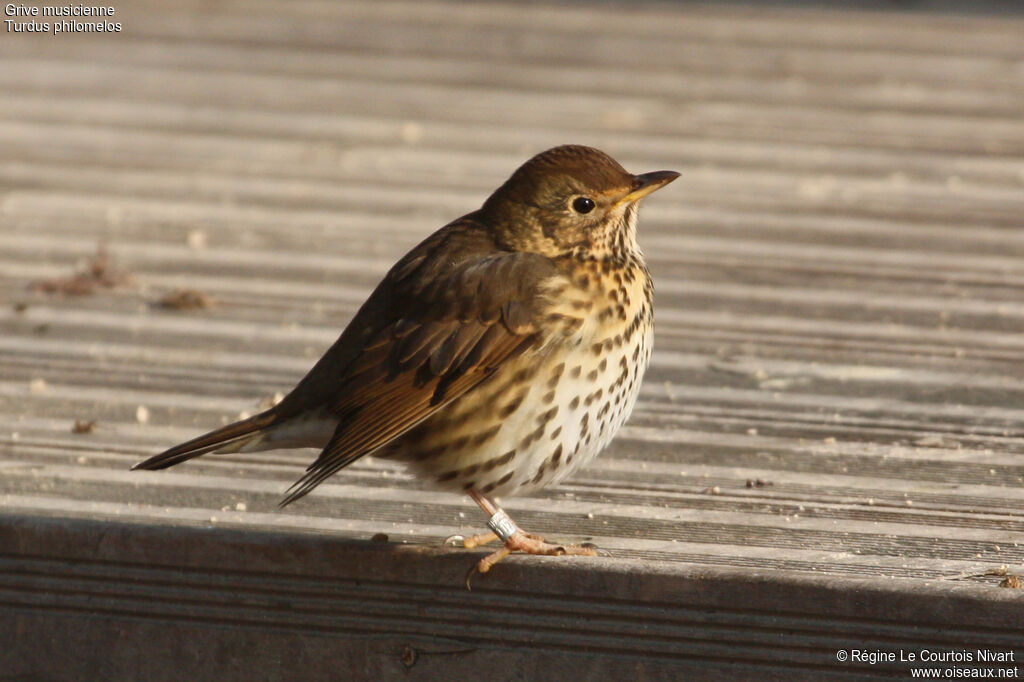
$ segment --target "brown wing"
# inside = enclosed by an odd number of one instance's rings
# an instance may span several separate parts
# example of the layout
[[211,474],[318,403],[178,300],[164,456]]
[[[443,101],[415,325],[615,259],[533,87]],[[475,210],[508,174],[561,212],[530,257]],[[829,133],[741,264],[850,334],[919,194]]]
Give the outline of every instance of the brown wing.
[[282,506],[300,498],[339,469],[394,440],[452,400],[470,391],[494,372],[505,361],[537,343],[538,290],[542,282],[557,273],[551,261],[539,255],[451,246],[444,238],[422,244],[395,267],[350,325],[339,345],[357,324],[362,341],[358,351],[341,371],[331,376],[314,376],[333,368],[326,356],[302,383],[321,385],[328,380],[333,384],[333,397],[326,402],[328,410],[339,417],[339,424],[329,444],[282,501]]

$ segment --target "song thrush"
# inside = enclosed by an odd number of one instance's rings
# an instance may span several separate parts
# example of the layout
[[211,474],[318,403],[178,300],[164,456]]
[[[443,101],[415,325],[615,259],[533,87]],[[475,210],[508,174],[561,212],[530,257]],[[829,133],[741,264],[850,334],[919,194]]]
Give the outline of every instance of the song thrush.
[[477,210],[441,228],[396,263],[325,355],[278,405],[256,416],[212,431],[137,464],[136,469],[162,469],[204,454],[302,447],[323,448],[319,456],[288,492],[281,505],[297,500],[333,474],[365,454],[404,461],[415,474],[441,488],[467,492],[488,515],[492,533],[465,539],[468,548],[500,537],[505,546],[476,564],[481,574],[513,550],[537,554],[594,554],[592,546],[555,545],[520,530],[493,498],[529,492],[562,479],[602,451],[630,415],[652,350],[653,288],[636,236],[638,201],[679,176],[670,170],[632,176],[609,156],[593,148],[571,145],[548,150],[527,161]]

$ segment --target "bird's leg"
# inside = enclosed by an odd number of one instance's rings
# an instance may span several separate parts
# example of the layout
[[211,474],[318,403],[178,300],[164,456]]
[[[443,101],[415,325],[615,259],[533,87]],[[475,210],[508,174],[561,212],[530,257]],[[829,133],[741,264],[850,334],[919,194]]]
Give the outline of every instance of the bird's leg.
[[503,540],[505,546],[480,560],[476,566],[476,572],[485,573],[494,565],[513,552],[518,551],[536,555],[574,555],[597,556],[596,549],[590,545],[559,545],[547,543],[542,537],[524,532],[518,526],[498,505],[488,498],[470,490],[469,495],[489,516],[488,525],[493,532],[467,538],[463,541],[464,547],[475,547],[497,539]]

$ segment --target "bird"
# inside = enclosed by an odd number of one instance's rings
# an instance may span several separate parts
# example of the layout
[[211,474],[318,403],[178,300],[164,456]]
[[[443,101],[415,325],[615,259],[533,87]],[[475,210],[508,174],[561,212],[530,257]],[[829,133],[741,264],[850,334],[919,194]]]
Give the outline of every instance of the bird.
[[486,513],[489,532],[459,539],[466,549],[501,540],[500,548],[479,560],[471,571],[485,573],[513,551],[539,555],[596,555],[595,546],[551,543],[520,528],[497,502],[501,498],[529,493],[564,479],[603,450],[630,415],[652,353],[654,286],[636,237],[639,201],[679,177],[679,172],[665,170],[633,175],[603,151],[580,145],[563,145],[541,152],[522,164],[479,208],[432,233],[393,266],[332,345],[293,390],[271,409],[189,440],[136,464],[132,469],[161,470],[208,453],[242,453],[313,446],[322,452],[285,494],[281,507],[296,501],[355,460],[368,455],[402,461],[416,477],[438,489],[466,493]]

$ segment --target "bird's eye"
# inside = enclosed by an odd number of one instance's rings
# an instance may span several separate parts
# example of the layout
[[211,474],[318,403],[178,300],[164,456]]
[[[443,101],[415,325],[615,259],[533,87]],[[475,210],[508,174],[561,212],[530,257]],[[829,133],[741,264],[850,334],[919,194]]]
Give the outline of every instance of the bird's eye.
[[572,202],[572,207],[577,213],[584,214],[588,213],[593,210],[595,206],[595,202],[591,199],[587,197],[578,197]]

